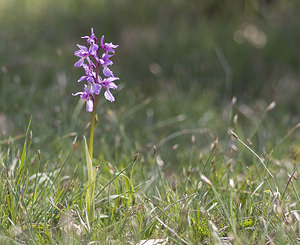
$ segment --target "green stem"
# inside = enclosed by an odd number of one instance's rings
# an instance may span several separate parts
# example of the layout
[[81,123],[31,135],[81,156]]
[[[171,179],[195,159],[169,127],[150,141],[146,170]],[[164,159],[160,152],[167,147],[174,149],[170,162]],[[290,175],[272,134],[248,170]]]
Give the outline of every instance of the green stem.
[[91,160],[93,159],[93,144],[94,132],[96,120],[96,111],[98,99],[98,96],[95,96],[94,104],[93,109],[93,111],[91,117],[90,133],[89,144],[89,152]]

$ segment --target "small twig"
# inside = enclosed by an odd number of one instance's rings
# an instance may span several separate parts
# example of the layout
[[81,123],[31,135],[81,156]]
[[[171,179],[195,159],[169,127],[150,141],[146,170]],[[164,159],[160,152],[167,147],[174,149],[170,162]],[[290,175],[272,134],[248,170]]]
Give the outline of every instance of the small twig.
[[257,157],[265,169],[272,178],[274,178],[272,174],[268,169],[265,164],[262,158],[256,153],[245,143],[241,140],[239,138],[236,133],[235,133],[231,130],[229,130],[229,133],[237,140],[252,153]]

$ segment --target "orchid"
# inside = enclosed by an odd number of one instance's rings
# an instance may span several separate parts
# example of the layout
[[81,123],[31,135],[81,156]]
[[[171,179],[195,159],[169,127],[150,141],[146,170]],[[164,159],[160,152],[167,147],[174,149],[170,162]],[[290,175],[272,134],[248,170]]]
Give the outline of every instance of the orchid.
[[[80,83],[86,80],[87,84],[84,84],[84,91],[71,94],[74,96],[80,96],[81,99],[86,102],[86,111],[92,112],[91,117],[90,132],[89,145],[88,147],[85,138],[85,151],[88,174],[88,180],[86,192],[86,200],[87,216],[88,220],[92,222],[94,218],[95,212],[94,192],[95,186],[96,168],[94,168],[92,163],[93,157],[93,146],[94,130],[97,116],[96,113],[98,98],[103,87],[104,93],[104,98],[113,103],[116,100],[110,90],[116,90],[117,86],[114,82],[120,78],[115,77],[109,66],[113,65],[111,58],[115,54],[115,50],[113,50],[119,46],[111,43],[104,43],[104,35],[101,39],[100,44],[98,44],[93,28],[91,28],[91,36],[83,36],[82,38],[87,40],[89,47],[77,44],[78,50],[74,52],[74,55],[80,58],[74,65],[76,67],[83,67],[85,74],[76,81]],[[102,72],[100,75],[100,69],[101,68]]]
[[[104,37],[103,35],[100,41],[100,44],[97,44],[97,39],[94,32],[93,28],[91,28],[91,36],[84,36],[81,38],[85,39],[90,46],[88,47],[78,44],[77,45],[79,50],[75,51],[74,55],[80,58],[74,65],[76,67],[83,67],[85,71],[85,75],[81,76],[78,80],[78,82],[87,81],[89,88],[85,87],[83,92],[79,92],[72,95],[74,96],[79,95],[82,100],[87,101],[86,110],[91,113],[95,108],[94,104],[97,97],[100,94],[102,87],[105,89],[104,96],[107,100],[111,102],[115,101],[114,97],[110,91],[110,89],[116,90],[118,85],[112,82],[120,79],[116,77],[108,66],[114,65],[110,58],[115,54],[115,50],[118,46],[111,43],[104,43]],[[104,77],[102,78],[99,73],[99,68],[102,67],[102,73]]]

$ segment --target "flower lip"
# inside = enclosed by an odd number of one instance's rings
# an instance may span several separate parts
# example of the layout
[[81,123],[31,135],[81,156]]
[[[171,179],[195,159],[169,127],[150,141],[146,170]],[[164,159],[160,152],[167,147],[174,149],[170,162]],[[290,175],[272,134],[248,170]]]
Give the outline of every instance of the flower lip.
[[114,96],[113,96],[109,90],[106,90],[104,94],[105,98],[111,102],[114,102],[115,100]]
[[75,67],[79,67],[83,65],[84,61],[84,59],[81,59],[77,61],[74,65]]
[[104,66],[103,71],[104,76],[109,77],[113,77],[114,76],[112,71],[106,66]]
[[90,100],[86,102],[86,109],[88,112],[92,112],[93,110],[93,102],[94,101]]

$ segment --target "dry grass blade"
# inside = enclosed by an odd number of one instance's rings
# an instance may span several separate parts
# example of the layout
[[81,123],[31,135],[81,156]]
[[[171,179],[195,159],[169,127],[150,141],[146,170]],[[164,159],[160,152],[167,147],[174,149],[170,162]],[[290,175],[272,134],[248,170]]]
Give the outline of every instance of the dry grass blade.
[[281,198],[281,203],[284,197],[288,187],[292,180],[296,172],[298,167],[299,167],[300,163],[299,161],[298,163],[292,174],[289,179],[287,183]]
[[173,229],[168,226],[161,220],[157,217],[156,218],[161,224],[162,225],[172,233],[184,244],[188,244],[188,242],[186,241],[177,234]]
[[238,137],[236,133],[235,133],[231,130],[229,130],[229,133],[244,146],[252,153],[257,157],[265,169],[272,178],[272,179],[274,178],[272,174],[268,169],[265,164],[262,158],[255,152],[245,143]]
[[162,139],[157,145],[158,147],[171,140],[179,136],[187,134],[200,134],[209,133],[211,134],[210,130],[207,128],[197,128],[195,129],[185,129],[178,131],[175,132]]

